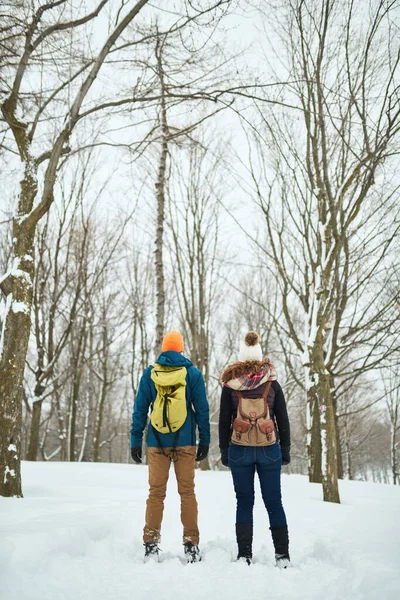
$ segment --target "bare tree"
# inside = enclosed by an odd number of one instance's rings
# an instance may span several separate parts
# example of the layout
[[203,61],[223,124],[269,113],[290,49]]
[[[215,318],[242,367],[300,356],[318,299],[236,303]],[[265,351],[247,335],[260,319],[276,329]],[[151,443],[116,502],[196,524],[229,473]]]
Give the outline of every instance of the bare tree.
[[[152,315],[154,314],[154,278],[153,259],[150,255],[142,254],[139,250],[131,249],[128,252],[128,259],[126,265],[127,278],[128,284],[124,287],[127,299],[127,305],[132,314],[131,345],[129,370],[130,390],[135,398],[141,375],[150,362],[151,348]],[[144,442],[143,455],[143,461],[147,461],[147,446]],[[130,425],[132,406],[129,402],[128,415],[128,422]]]
[[[20,27],[19,39],[24,39],[17,65],[10,79],[9,88],[1,105],[2,114],[13,136],[24,171],[18,205],[18,209],[13,221],[13,266],[0,280],[1,291],[7,298],[7,307],[1,337],[0,371],[1,423],[0,456],[0,496],[21,496],[20,450],[21,406],[24,369],[31,324],[30,317],[32,302],[34,273],[34,241],[36,225],[48,211],[54,199],[54,189],[59,163],[63,154],[69,151],[69,140],[79,120],[82,106],[108,54],[121,34],[146,4],[148,0],[140,0],[134,4],[113,30],[94,60],[66,112],[64,123],[60,131],[54,134],[49,151],[35,157],[35,134],[43,110],[57,94],[53,93],[40,103],[39,109],[31,108],[31,120],[29,124],[21,118],[22,86],[29,75],[29,66],[47,42],[65,31],[70,31],[94,19],[106,4],[107,0],[101,0],[93,12],[65,23],[60,15],[59,8],[66,0],[41,5],[38,9],[33,11]],[[38,167],[47,163],[40,186],[38,177],[43,173]],[[68,77],[57,91],[64,89],[70,81]],[[73,79],[84,71],[82,67],[73,73]],[[38,198],[39,186],[42,195]]]
[[[36,347],[36,356],[35,365],[31,367],[35,380],[33,395],[31,400],[32,408],[29,445],[26,458],[32,461],[36,460],[39,446],[39,432],[43,400],[49,386],[57,375],[57,362],[65,347],[82,300],[81,295],[84,283],[83,274],[83,267],[86,262],[86,257],[89,231],[87,221],[81,219],[85,180],[89,175],[87,168],[83,168],[82,174],[72,184],[67,198],[63,194],[63,201],[57,224],[56,236],[53,235],[53,224],[56,219],[50,219],[50,213],[47,213],[43,227],[37,229],[36,262],[33,296],[34,332]],[[82,232],[79,242],[75,244],[77,229],[77,223]],[[76,252],[72,261],[71,254]]]
[[[99,291],[98,298],[100,318],[98,337],[98,349],[96,353],[98,367],[92,359],[89,367],[94,373],[99,383],[98,397],[95,406],[95,422],[93,442],[93,461],[97,463],[100,459],[100,453],[105,444],[109,444],[118,432],[113,427],[110,434],[110,428],[105,429],[105,420],[108,409],[116,410],[116,403],[110,399],[116,384],[128,371],[128,367],[124,365],[124,352],[127,336],[123,334],[122,339],[117,335],[126,328],[132,321],[131,315],[120,311],[120,306],[124,299],[119,288],[109,290],[110,278],[105,271],[102,284]],[[117,340],[113,343],[113,338],[117,337]]]
[[[156,277],[156,333],[154,345],[154,355],[159,354],[163,335],[165,331],[167,295],[165,289],[165,268],[163,254],[165,242],[164,238],[165,232],[166,200],[168,184],[168,172],[173,170],[172,162],[173,158],[172,148],[193,140],[193,132],[206,121],[227,107],[225,103],[215,109],[215,104],[221,92],[215,93],[216,81],[220,80],[222,86],[226,85],[226,63],[230,63],[217,47],[211,48],[211,36],[208,44],[201,44],[199,48],[182,45],[181,33],[173,30],[163,35],[156,26],[155,43],[155,63],[152,70],[156,73],[159,98],[156,123],[145,137],[146,144],[156,143],[160,147],[155,185],[156,195],[155,273]],[[190,119],[182,120],[182,110],[191,104]],[[209,54],[214,49],[211,60]],[[181,53],[177,54],[177,47]]]
[[[22,184],[19,206],[18,221],[14,219],[14,271],[1,279],[2,292],[17,303],[7,305],[4,318],[4,346],[8,354],[3,356],[5,369],[11,364],[16,348],[8,349],[10,338],[15,339],[15,331],[22,327],[24,335],[19,335],[18,356],[18,369],[12,370],[12,377],[2,378],[2,393],[14,395],[16,432],[20,422],[20,402],[15,400],[20,394],[21,374],[29,336],[32,283],[34,278],[33,241],[36,224],[48,211],[54,200],[54,188],[62,156],[85,150],[85,145],[73,149],[69,146],[78,141],[77,126],[79,122],[103,111],[126,105],[160,102],[163,96],[154,99],[148,95],[153,91],[152,84],[136,86],[134,96],[129,89],[128,97],[116,100],[107,93],[96,96],[96,88],[89,103],[87,98],[100,69],[106,63],[111,64],[126,52],[136,51],[140,44],[163,40],[174,31],[183,42],[182,31],[185,26],[194,27],[203,20],[202,26],[210,27],[219,9],[229,6],[227,0],[208,2],[199,8],[193,3],[182,2],[183,15],[178,15],[176,23],[159,36],[149,29],[144,29],[139,39],[126,41],[121,36],[148,0],[134,3],[129,11],[126,7],[118,8],[113,31],[98,54],[88,58],[79,52],[55,54],[48,72],[42,58],[48,47],[58,37],[69,36],[70,45],[78,49],[81,41],[75,34],[76,29],[88,23],[100,14],[108,0],[100,1],[92,13],[64,21],[65,16],[74,7],[66,0],[62,0],[33,9],[28,16],[18,14],[19,5],[15,6],[16,16],[15,21],[19,26],[20,53],[14,66],[9,64],[9,89],[2,104],[2,112],[7,129],[11,134],[16,150],[25,166],[25,177]],[[69,414],[69,456],[75,456],[74,428],[77,416],[75,408],[80,382],[80,372],[74,370],[76,388],[72,394],[71,410]],[[86,355],[85,325],[77,338],[73,356]],[[30,91],[28,74],[37,67],[40,72],[40,87]],[[17,492],[6,492],[10,495],[20,495],[19,473],[7,465],[7,481],[15,475]],[[20,443],[8,443],[16,436],[5,430],[5,447],[18,456],[14,450]],[[37,147],[45,139],[49,150],[37,155]],[[54,73],[62,80],[53,87],[49,81]],[[66,105],[65,114],[60,117],[58,107]],[[16,318],[12,306],[22,309]],[[186,94],[178,93],[176,102],[180,102]],[[90,140],[91,147],[105,143]],[[21,93],[23,83],[30,92]],[[35,411],[35,423],[39,421],[39,411]],[[37,189],[41,188],[41,197],[37,198]],[[199,105],[205,98],[196,98]],[[122,40],[120,46],[115,45],[118,39]],[[19,118],[23,111],[25,120]],[[37,443],[32,444],[32,454]],[[122,18],[122,9],[127,14]],[[156,79],[161,72],[157,69]]]
[[[171,236],[169,251],[171,266],[171,286],[174,290],[179,319],[190,359],[203,374],[212,414],[215,407],[215,387],[212,383],[213,355],[215,351],[214,331],[217,327],[219,310],[222,304],[223,295],[220,275],[222,251],[219,233],[219,204],[222,194],[222,182],[221,159],[218,148],[214,151],[210,145],[194,141],[187,144],[186,153],[182,148],[176,149],[169,192],[169,228]],[[209,468],[208,460],[202,462],[201,469]]]
[[[347,369],[344,365],[354,350],[352,371],[365,372],[396,349],[394,343],[378,357],[370,352],[369,341],[381,347],[385,336],[389,339],[396,317],[393,312],[393,298],[378,309],[383,297],[378,274],[398,233],[398,224],[391,218],[398,196],[397,186],[381,167],[391,165],[391,157],[397,152],[400,121],[400,109],[396,77],[400,56],[395,32],[388,28],[385,18],[394,7],[378,1],[371,11],[367,33],[358,33],[359,14],[353,2],[312,1],[296,0],[288,5],[284,24],[288,61],[286,65],[291,82],[288,86],[286,106],[269,114],[260,102],[258,114],[263,124],[258,130],[257,140],[260,163],[252,171],[254,189],[267,226],[266,256],[275,266],[280,285],[284,320],[277,324],[282,334],[292,339],[303,362],[307,392],[309,469],[311,481],[322,481],[325,501],[339,502],[337,479],[337,435],[335,397],[332,392],[337,382]],[[382,317],[385,326],[380,333],[371,334],[371,328]],[[374,281],[375,295],[366,294]],[[360,347],[364,344],[368,350],[363,357]],[[387,44],[383,50],[383,35],[388,35]]]

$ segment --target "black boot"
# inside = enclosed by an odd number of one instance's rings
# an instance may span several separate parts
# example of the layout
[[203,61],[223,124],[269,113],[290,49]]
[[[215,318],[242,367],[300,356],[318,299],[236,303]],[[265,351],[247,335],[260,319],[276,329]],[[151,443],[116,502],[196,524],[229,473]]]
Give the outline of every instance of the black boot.
[[157,542],[146,542],[145,544],[144,542],[145,550],[145,558],[144,556],[145,561],[149,560],[149,559],[153,558],[158,561],[159,555],[159,548]]
[[193,563],[201,561],[201,555],[198,546],[193,544],[190,542],[186,542],[184,545],[184,552],[186,559],[188,563]]
[[275,550],[276,567],[285,568],[290,564],[289,547],[289,543],[288,530],[287,525],[279,527],[272,527],[270,528]]
[[238,553],[237,560],[244,558],[249,566],[251,564],[252,554],[253,528],[253,524],[243,523],[236,523],[236,535],[238,547]]

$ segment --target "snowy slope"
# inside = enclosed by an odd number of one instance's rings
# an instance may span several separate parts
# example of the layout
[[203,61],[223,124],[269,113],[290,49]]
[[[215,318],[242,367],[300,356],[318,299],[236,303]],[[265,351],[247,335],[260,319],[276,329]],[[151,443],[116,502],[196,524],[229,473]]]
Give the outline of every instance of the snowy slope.
[[145,500],[147,496],[147,470],[146,466],[102,464],[23,463],[24,500],[0,499],[0,600],[145,600],[179,600],[184,599],[231,600],[240,594],[249,599],[283,600],[396,600],[400,599],[400,488],[356,482],[341,482],[342,506],[322,503],[320,485],[310,484],[303,476],[283,476],[284,503],[290,528],[292,568],[284,571],[275,569],[267,519],[259,494],[256,499],[254,553],[256,562],[250,567],[232,561],[236,550],[234,539],[234,501],[230,472],[197,472],[197,492],[200,514],[201,546],[204,556],[200,564],[184,565],[181,561],[182,555],[178,497],[172,470],[168,491],[163,528],[162,563],[143,563],[141,538]]

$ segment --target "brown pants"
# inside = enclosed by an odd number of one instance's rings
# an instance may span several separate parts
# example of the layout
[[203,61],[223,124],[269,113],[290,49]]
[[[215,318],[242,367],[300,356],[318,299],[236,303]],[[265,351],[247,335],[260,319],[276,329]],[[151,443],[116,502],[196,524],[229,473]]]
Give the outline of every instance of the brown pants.
[[199,541],[199,532],[197,523],[198,511],[194,488],[195,460],[196,448],[192,446],[177,447],[173,454],[170,448],[164,448],[165,456],[159,448],[148,447],[149,496],[146,504],[145,526],[143,532],[143,542],[159,542],[168,477],[171,462],[173,462],[181,501],[181,520],[183,527],[183,543],[188,542],[198,545]]

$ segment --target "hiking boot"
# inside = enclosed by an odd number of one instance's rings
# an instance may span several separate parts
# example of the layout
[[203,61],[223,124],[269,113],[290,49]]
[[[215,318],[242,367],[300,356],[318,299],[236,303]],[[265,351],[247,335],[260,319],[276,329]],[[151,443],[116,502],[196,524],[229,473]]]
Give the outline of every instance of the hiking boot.
[[279,527],[272,527],[270,528],[275,550],[275,555],[276,565],[280,568],[287,568],[290,564],[289,548],[289,544],[288,529],[286,525]]
[[275,554],[275,556],[276,566],[281,569],[286,569],[289,565],[290,567],[290,558],[288,554]]
[[252,551],[253,529],[253,525],[245,523],[236,524],[236,535],[238,546],[238,551],[237,560],[244,559],[249,566],[252,562]]
[[246,562],[247,565],[251,565],[252,563],[252,556],[238,554],[237,559],[237,561]]
[[193,563],[201,561],[201,557],[199,547],[195,545],[190,542],[186,542],[184,545],[184,551],[185,557],[188,563]]
[[159,551],[158,544],[155,542],[147,542],[143,545],[145,546],[145,551],[144,560],[147,561],[153,558],[157,560],[158,560],[159,556]]

